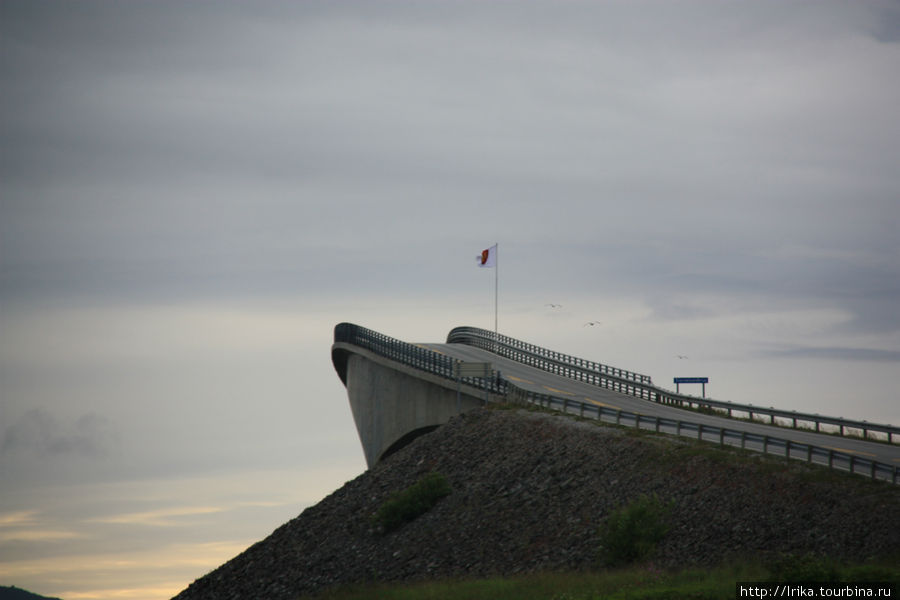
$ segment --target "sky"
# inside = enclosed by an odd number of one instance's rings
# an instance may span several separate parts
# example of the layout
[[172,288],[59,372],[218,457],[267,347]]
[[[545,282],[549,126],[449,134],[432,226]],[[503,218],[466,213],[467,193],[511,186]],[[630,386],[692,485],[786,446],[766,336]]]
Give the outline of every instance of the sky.
[[[345,392],[329,360],[334,325],[346,320],[409,342],[441,342],[455,325],[494,328],[494,276],[498,276],[500,333],[649,376],[666,388],[675,376],[708,376],[707,394],[717,399],[898,424],[900,408],[900,3],[884,0],[451,1],[151,2],[0,0],[0,583],[70,600],[168,598],[366,470]],[[499,243],[498,270],[476,268],[475,256]]]

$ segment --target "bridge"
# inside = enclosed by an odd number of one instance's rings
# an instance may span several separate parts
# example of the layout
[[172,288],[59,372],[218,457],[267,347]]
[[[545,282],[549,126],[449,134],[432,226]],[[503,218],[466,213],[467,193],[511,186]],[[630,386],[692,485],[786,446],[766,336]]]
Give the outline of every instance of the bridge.
[[[422,434],[433,430],[457,414],[491,402],[533,404],[608,423],[675,435],[722,445],[728,445],[848,471],[895,484],[900,483],[900,427],[723,401],[675,393],[655,386],[649,376],[567,355],[475,327],[453,328],[445,343],[408,343],[348,322],[336,325],[331,359],[340,379],[344,383],[367,463],[370,467]],[[490,363],[489,373],[476,373],[460,366],[482,366]]]

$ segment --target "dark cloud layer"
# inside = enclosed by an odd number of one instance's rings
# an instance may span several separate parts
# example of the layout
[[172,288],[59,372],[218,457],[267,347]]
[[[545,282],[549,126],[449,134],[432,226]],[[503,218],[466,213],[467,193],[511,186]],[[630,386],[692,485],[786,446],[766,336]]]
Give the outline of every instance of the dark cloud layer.
[[856,348],[827,347],[823,348],[809,347],[798,347],[772,351],[766,355],[781,358],[797,357],[846,361],[865,361],[896,362],[900,361],[900,351]]
[[[6,316],[23,307],[183,306],[233,302],[261,306],[285,301],[318,310],[345,299],[365,308],[376,296],[411,310],[433,299],[470,298],[482,282],[472,276],[471,256],[493,242],[501,242],[504,301],[512,305],[546,293],[562,304],[606,298],[646,309],[645,321],[656,325],[759,321],[774,313],[797,315],[804,336],[778,356],[884,362],[894,358],[900,331],[900,171],[898,4],[893,2],[660,2],[648,7],[630,2],[419,3],[415,2],[109,3],[2,0],[0,8],[0,297]],[[39,413],[29,413],[3,444],[87,452],[90,435],[56,429]]]

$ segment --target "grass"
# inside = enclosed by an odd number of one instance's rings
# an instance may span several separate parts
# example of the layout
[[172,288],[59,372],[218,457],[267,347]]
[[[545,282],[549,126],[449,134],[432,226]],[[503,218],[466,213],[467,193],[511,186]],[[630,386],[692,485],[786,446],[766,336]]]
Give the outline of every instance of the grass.
[[406,523],[425,513],[439,500],[451,492],[450,484],[442,474],[435,472],[430,472],[413,485],[393,495],[383,503],[372,519],[373,523],[381,528],[382,532],[387,533],[397,529]]
[[772,565],[761,565],[752,561],[709,569],[692,569],[676,571],[661,570],[650,564],[593,572],[565,573],[553,572],[506,578],[444,580],[402,584],[379,583],[345,586],[314,596],[306,596],[298,600],[586,600],[716,600],[735,597],[735,582],[787,581],[794,576],[827,575],[830,580],[840,582],[856,582],[871,581],[900,583],[900,567],[898,561],[859,565],[842,565],[823,559],[804,557],[784,557]]
[[669,530],[666,520],[672,505],[665,504],[655,496],[642,496],[614,511],[608,516],[601,529],[600,563],[609,566],[621,566],[650,558],[655,550],[657,544]]

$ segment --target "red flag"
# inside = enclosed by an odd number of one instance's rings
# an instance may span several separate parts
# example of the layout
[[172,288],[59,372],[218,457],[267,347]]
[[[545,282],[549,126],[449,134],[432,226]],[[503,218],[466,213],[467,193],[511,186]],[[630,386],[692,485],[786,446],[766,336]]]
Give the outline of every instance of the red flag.
[[496,267],[497,246],[496,244],[488,249],[483,250],[478,258],[478,266],[483,268]]

